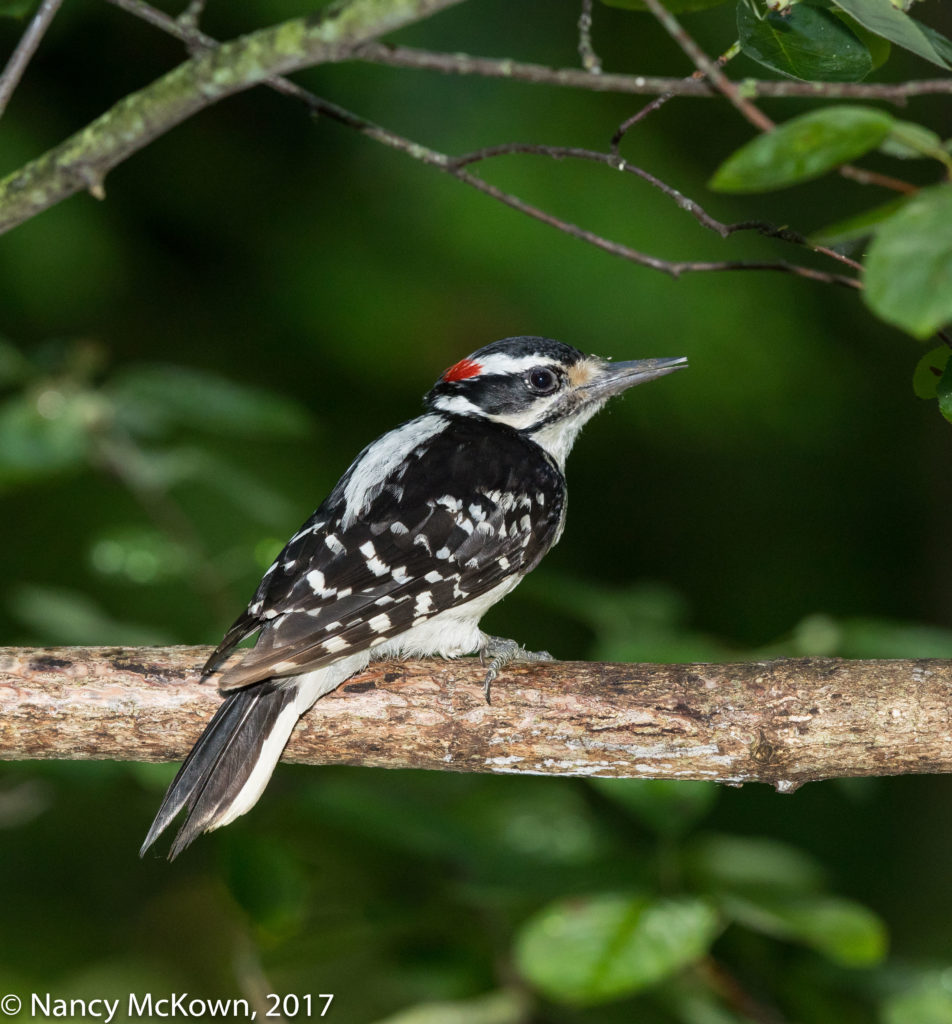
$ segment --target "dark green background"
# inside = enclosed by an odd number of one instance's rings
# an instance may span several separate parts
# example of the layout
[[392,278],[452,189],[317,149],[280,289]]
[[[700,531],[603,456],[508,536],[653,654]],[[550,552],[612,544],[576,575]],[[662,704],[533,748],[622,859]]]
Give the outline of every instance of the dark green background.
[[[4,644],[163,642],[213,643],[248,598],[275,548],[311,512],[363,444],[419,410],[420,398],[443,368],[491,339],[522,333],[545,334],[612,358],[687,355],[691,370],[632,393],[587,428],[568,465],[572,507],[564,540],[530,581],[485,619],[486,627],[566,658],[692,659],[812,653],[870,656],[948,655],[952,596],[948,532],[950,427],[910,387],[921,346],[870,316],[855,293],[774,273],[690,274],[677,281],[623,262],[510,211],[453,180],[260,89],[211,109],[162,137],[107,177],[105,202],[77,195],[0,240],[0,331],[33,361],[27,379],[8,380],[8,400],[34,402],[46,387],[93,395],[149,362],[175,365],[281,395],[308,428],[282,434],[180,419],[140,443],[175,460],[186,446],[213,467],[160,490],[183,513],[219,577],[210,589],[195,585],[194,560],[172,546],[124,484],[75,453],[52,468],[3,467],[4,579],[0,632]],[[172,769],[106,764],[17,763],[0,768],[0,991],[97,995],[141,991],[237,995],[254,959],[275,991],[338,993],[330,1019],[365,1024],[424,1000],[469,998],[511,979],[511,937],[528,914],[552,897],[607,888],[683,885],[664,870],[688,839],[658,832],[581,780],[444,776],[370,770],[280,768],[256,811],[171,865],[135,854]],[[952,968],[951,785],[944,777],[816,784],[788,797],[758,786],[724,790],[695,829],[781,839],[819,857],[834,889],[883,915],[893,942],[887,964],[867,971],[837,969],[804,948],[731,928],[714,951],[744,986],[793,1021],[877,1020],[875,1004],[920,968]],[[299,74],[302,85],[410,137],[453,154],[506,140],[605,147],[616,127],[642,100],[351,64]],[[60,13],[0,127],[0,174],[15,169],[179,61],[180,45],[112,7],[76,0]],[[495,183],[584,226],[668,259],[806,258],[798,250],[752,236],[720,240],[641,182],[605,168],[527,156],[503,158],[477,169]],[[715,197],[703,183],[752,130],[721,101],[680,99],[631,132],[622,151],[726,220],[764,218],[807,232],[870,204],[869,193],[836,177],[761,198]],[[574,65],[577,3],[487,1],[465,4],[399,36],[407,44]],[[687,75],[684,58],[647,16],[597,7],[595,42],[610,69]],[[299,12],[291,3],[211,4],[205,30],[224,38]],[[582,1011],[540,1004],[533,1021],[674,1020],[650,997]],[[689,27],[712,53],[733,41],[730,7],[691,17]],[[905,113],[949,135],[948,103],[915,101]],[[934,70],[898,57],[881,74],[930,76]],[[803,102],[762,103],[777,120],[809,109]],[[880,159],[880,167],[924,182],[926,169]],[[0,44],[7,53],[21,26],[2,23]]]

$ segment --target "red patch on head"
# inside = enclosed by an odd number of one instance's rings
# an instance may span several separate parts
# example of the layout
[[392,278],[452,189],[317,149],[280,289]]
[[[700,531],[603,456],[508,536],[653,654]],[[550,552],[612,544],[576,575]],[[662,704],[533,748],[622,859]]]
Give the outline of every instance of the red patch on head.
[[445,371],[441,379],[444,382],[453,382],[469,378],[478,375],[482,370],[482,366],[473,360],[467,359],[463,359]]

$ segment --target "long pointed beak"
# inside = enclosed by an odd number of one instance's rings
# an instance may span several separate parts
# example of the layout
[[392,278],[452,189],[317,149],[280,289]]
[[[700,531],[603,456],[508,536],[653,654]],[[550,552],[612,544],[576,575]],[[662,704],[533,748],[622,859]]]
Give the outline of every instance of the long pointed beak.
[[618,394],[633,386],[663,376],[688,366],[686,357],[649,359],[621,362],[606,362],[597,377],[585,386],[585,390],[591,392],[599,398],[607,398]]

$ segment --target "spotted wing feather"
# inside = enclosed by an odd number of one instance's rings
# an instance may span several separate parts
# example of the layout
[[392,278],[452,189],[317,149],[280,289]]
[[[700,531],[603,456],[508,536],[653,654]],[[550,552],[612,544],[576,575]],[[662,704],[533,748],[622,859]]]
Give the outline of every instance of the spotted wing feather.
[[[345,485],[357,464],[278,557],[243,616],[235,624],[208,665],[219,665],[239,639],[259,628],[258,644],[240,663],[225,672],[219,684],[222,689],[240,688],[270,677],[299,674],[392,638],[446,609],[476,598],[511,576],[530,571],[559,536],[564,512],[564,482],[558,469],[539,447],[503,425],[489,430],[484,422],[475,427],[465,418],[447,416],[445,428],[429,438],[393,471],[356,518],[344,499]],[[430,465],[441,466],[440,480],[432,477]]]

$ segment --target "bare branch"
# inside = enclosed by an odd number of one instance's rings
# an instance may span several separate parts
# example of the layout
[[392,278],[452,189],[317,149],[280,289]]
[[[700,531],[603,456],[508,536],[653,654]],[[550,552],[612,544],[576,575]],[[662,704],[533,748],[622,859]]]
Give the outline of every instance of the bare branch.
[[0,76],[0,116],[1,118],[15,89],[61,4],[63,0],[42,0],[40,5]]
[[377,36],[426,17],[462,0],[353,0],[322,16],[305,16],[263,29],[196,55],[145,88],[127,96],[84,129],[0,182],[0,234],[83,188],[102,198],[105,174],[135,152],[199,110],[277,75],[322,63],[349,59],[355,47]]
[[582,0],[582,8],[578,23],[579,37],[578,49],[583,68],[591,74],[602,74],[602,63],[593,47],[591,35],[593,19],[593,0]]
[[[373,42],[361,47],[353,56],[369,62],[397,67],[436,71],[440,73],[498,78],[534,84],[583,89],[588,91],[651,96],[665,94],[702,98],[721,97],[721,92],[707,81],[691,77],[685,78],[602,72],[599,76],[577,68],[560,69],[504,58],[489,58],[460,53],[445,53]],[[790,98],[878,100],[900,104],[915,96],[952,93],[952,77],[897,83],[808,82],[793,80],[780,81],[744,79],[735,83],[750,98]],[[123,3],[127,0],[108,0],[113,3]]]
[[[376,141],[450,174],[458,180],[533,218],[620,258],[678,277],[683,273],[697,271],[764,270],[787,272],[819,281],[857,288],[862,287],[856,279],[801,267],[781,261],[768,263],[735,261],[667,261],[636,250],[574,225],[497,188],[465,170],[467,164],[506,152],[534,152],[556,157],[574,156],[597,161],[636,174],[664,192],[682,208],[724,237],[738,230],[756,230],[763,234],[804,245],[807,240],[794,232],[759,222],[747,222],[737,225],[724,225],[708,215],[694,202],[647,172],[613,155],[566,147],[528,146],[513,145],[493,148],[453,157],[411,140],[313,94],[284,78],[272,77],[264,81],[268,86],[307,105],[312,112],[329,117]],[[218,45],[214,39],[187,26],[140,0],[108,0],[113,4],[145,20],[186,43],[190,48],[210,48]],[[857,264],[831,250],[810,247],[858,269]],[[721,60],[729,59],[730,51]]]
[[[419,661],[378,663],[320,701],[303,719],[286,750],[286,760],[303,763],[335,763],[461,771],[715,780],[732,784],[761,780],[788,793],[804,782],[839,776],[868,776],[952,771],[952,662],[936,660],[848,661],[821,658],[718,665],[543,663],[509,667],[498,682],[493,706],[483,702],[483,669],[472,659],[450,662]],[[213,685],[198,683],[197,674],[209,648],[0,648],[0,759],[55,759],[179,760],[185,755],[221,700]]]
[[644,0],[646,6],[672,38],[692,61],[696,67],[737,109],[750,123],[762,131],[771,131],[775,125],[773,121],[765,115],[744,96],[738,86],[726,76],[717,62],[710,59],[681,25],[671,12],[666,9],[660,0]]

